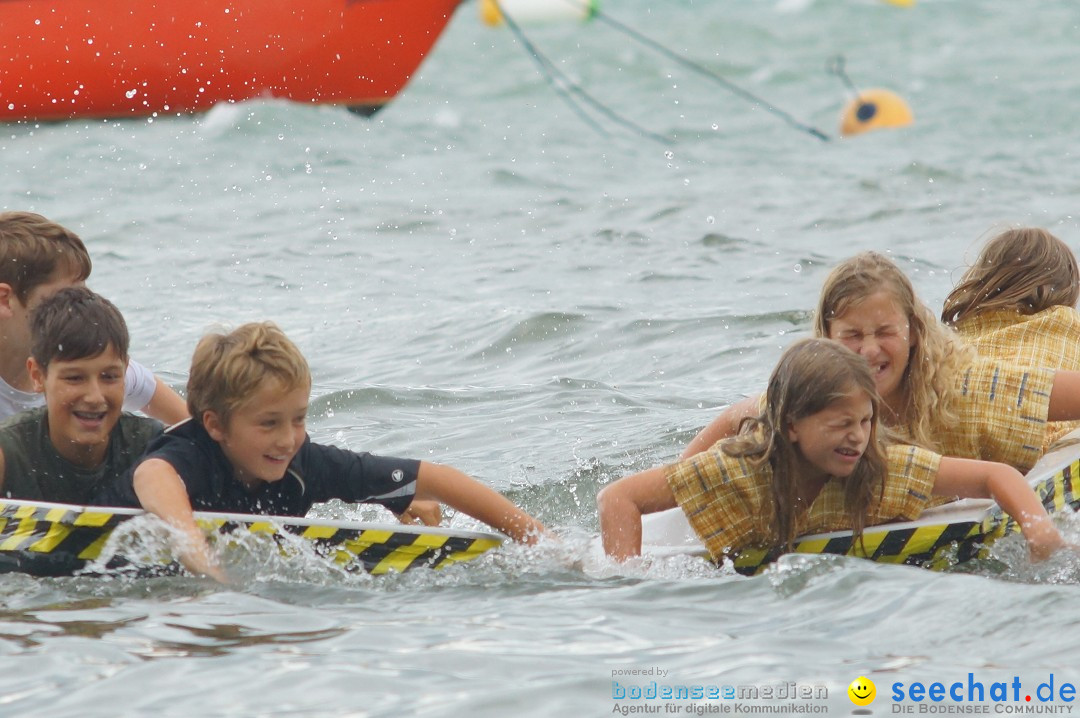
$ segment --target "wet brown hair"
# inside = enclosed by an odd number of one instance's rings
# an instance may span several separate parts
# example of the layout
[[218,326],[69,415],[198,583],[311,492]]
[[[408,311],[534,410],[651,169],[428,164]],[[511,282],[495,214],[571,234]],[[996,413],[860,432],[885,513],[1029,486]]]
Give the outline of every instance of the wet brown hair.
[[129,343],[129,332],[121,312],[107,299],[84,287],[71,287],[60,290],[36,306],[29,317],[32,341],[31,356],[45,370],[53,360],[70,361],[98,356],[111,345],[116,353],[125,363],[128,359]]
[[38,286],[46,283],[60,272],[68,272],[76,282],[84,281],[90,274],[92,266],[88,251],[80,238],[74,233],[38,214],[27,212],[1,212],[0,217],[0,282],[11,286],[17,299],[24,304],[32,291]]
[[1075,255],[1063,241],[1043,228],[1020,228],[1006,230],[989,240],[977,259],[945,300],[941,317],[943,322],[955,326],[968,317],[987,311],[1002,309],[1012,309],[1024,315],[1031,315],[1057,305],[1075,307],[1080,296],[1080,273]]

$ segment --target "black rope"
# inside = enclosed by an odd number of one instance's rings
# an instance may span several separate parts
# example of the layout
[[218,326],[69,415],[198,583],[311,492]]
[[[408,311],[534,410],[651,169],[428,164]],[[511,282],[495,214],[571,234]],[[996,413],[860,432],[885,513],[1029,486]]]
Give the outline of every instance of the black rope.
[[[696,62],[682,56],[636,30],[614,19],[605,12],[593,7],[591,9],[594,17],[642,44],[686,67],[716,82],[734,94],[752,103],[756,103],[767,111],[778,117],[794,128],[807,133],[823,141],[829,141],[830,137],[822,131],[801,122],[788,113],[776,107],[762,98],[742,88]],[[565,0],[579,5],[578,0]]]
[[846,61],[844,56],[841,54],[835,56],[828,61],[826,67],[826,71],[830,74],[837,76],[850,91],[856,100],[862,95],[852,82],[845,70]]
[[494,0],[496,7],[507,26],[536,63],[542,76],[555,91],[575,112],[585,122],[604,137],[609,135],[594,119],[585,112],[574,96],[610,120],[664,146],[671,145],[669,140],[638,125],[630,120],[623,117],[592,96],[568,77],[530,41],[520,27],[501,7],[498,0]]

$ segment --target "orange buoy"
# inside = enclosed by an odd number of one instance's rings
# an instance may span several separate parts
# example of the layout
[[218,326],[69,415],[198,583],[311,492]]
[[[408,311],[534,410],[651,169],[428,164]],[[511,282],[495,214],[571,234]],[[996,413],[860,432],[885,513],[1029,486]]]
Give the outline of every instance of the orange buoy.
[[888,90],[877,89],[863,91],[845,107],[841,119],[841,135],[850,136],[873,130],[909,126],[914,122],[912,111],[905,101],[897,94]]

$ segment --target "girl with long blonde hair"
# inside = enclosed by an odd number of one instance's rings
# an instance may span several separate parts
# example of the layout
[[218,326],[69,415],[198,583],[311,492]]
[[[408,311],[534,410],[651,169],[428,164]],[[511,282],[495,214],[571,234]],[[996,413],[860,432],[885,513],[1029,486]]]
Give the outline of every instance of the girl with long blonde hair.
[[[883,404],[882,421],[896,438],[948,456],[1004,462],[1026,472],[1042,454],[1047,421],[1080,420],[1080,372],[1027,367],[980,357],[939,321],[919,299],[906,275],[888,258],[876,252],[864,252],[838,264],[826,279],[816,313],[815,334],[840,342],[863,357],[869,366]],[[729,407],[690,442],[682,457],[691,456],[736,433],[741,419],[756,413],[760,399],[754,396]]]

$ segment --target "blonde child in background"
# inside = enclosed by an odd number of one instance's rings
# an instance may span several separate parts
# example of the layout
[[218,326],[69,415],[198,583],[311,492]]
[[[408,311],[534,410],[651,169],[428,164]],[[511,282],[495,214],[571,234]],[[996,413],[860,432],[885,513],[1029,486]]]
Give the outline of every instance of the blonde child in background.
[[[840,342],[863,357],[868,364],[882,402],[882,422],[897,439],[948,456],[1002,462],[1026,473],[1042,455],[1046,421],[1080,420],[1080,372],[1028,367],[981,357],[941,323],[917,297],[907,276],[888,258],[875,252],[864,252],[837,265],[825,281],[815,318],[814,334]],[[690,442],[682,457],[691,456],[736,433],[743,418],[757,414],[760,398],[751,397],[728,407]]]
[[883,448],[878,438],[878,397],[870,366],[864,359],[836,342],[805,338],[784,352],[769,381],[761,414],[742,419],[739,433],[682,462],[650,470],[616,481],[597,495],[602,538],[606,553],[621,560],[641,553],[641,515],[679,506],[715,562],[744,548],[790,548],[798,535],[827,531],[853,530],[857,543],[865,526],[918,518],[933,495],[993,498],[1020,523],[1034,559],[1043,559],[1065,543],[1032,489],[1016,469],[1000,463],[942,457],[924,449],[900,444]]
[[[1075,371],[1080,370],[1080,313],[1075,309],[1080,292],[1080,274],[1075,256],[1066,244],[1047,230],[1039,228],[1020,228],[1005,231],[992,238],[944,302],[941,318],[982,356],[1026,366],[1042,366]],[[1068,432],[1080,426],[1080,422],[1051,422],[1046,431],[1044,449]]]

